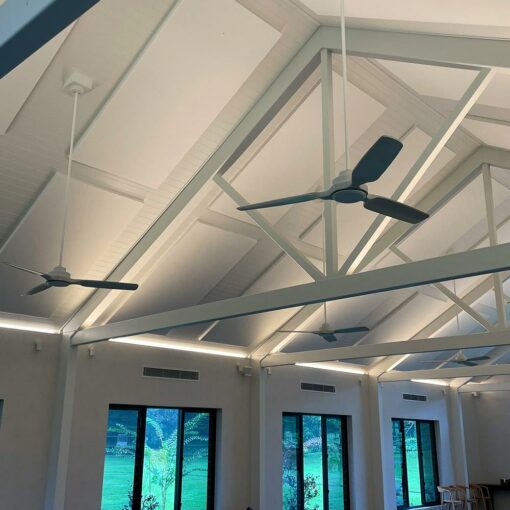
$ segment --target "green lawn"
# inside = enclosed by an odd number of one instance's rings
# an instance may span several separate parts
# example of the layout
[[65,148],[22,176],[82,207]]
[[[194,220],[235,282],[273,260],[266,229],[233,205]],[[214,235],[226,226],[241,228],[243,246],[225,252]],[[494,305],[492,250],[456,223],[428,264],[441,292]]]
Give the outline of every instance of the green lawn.
[[[124,506],[128,504],[128,494],[132,487],[133,477],[134,461],[132,457],[124,456],[106,455],[101,510],[122,510]],[[183,477],[182,494],[182,507],[188,510],[205,510],[207,499],[207,475],[208,461],[207,456],[187,461],[190,473]],[[159,505],[158,510],[173,510],[174,506],[172,497],[168,500],[165,508]],[[160,502],[160,494],[156,493],[155,495]],[[173,490],[168,492],[173,494]]]
[[[322,479],[323,474],[322,465],[322,452],[306,453],[305,460],[304,475],[311,475],[315,477],[318,482],[317,488],[319,492],[316,497],[308,499],[305,505],[305,510],[309,510],[317,508],[317,510],[323,510],[324,507],[323,502]],[[343,501],[344,496],[343,491],[341,472],[337,470],[332,472],[330,468],[329,473],[330,501],[329,506],[330,510],[344,510]]]
[[134,461],[133,457],[125,456],[105,455],[105,461],[101,510],[122,510],[123,506],[128,504],[128,492],[132,489],[133,479]]

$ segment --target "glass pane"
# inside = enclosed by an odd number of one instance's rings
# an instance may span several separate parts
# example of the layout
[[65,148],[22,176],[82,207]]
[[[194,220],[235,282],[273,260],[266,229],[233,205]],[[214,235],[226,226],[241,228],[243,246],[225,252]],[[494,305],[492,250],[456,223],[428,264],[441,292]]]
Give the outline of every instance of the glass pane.
[[397,507],[404,506],[405,502],[404,495],[403,468],[403,449],[401,429],[401,420],[392,420],[393,449],[394,463],[395,483]]
[[188,510],[207,510],[208,482],[209,436],[210,414],[206,413],[186,412],[184,418],[183,458],[182,475],[182,481],[181,508]]
[[138,416],[138,410],[127,410],[109,409],[105,453],[105,458],[103,482],[101,510],[132,510],[132,495],[134,479],[135,459]]
[[303,465],[304,487],[304,510],[323,510],[323,469],[321,424],[322,422],[321,416],[311,415],[304,415],[302,424],[303,430]]
[[418,506],[422,505],[421,485],[420,476],[420,472],[417,437],[417,426],[416,421],[404,420],[405,447],[407,468],[409,506]]
[[342,423],[340,418],[336,417],[326,417],[327,451],[328,485],[329,510],[344,510],[344,484],[343,461],[342,428]]
[[297,510],[299,503],[298,494],[300,490],[300,482],[298,472],[298,444],[299,440],[298,433],[298,416],[283,415],[283,422],[282,447],[282,492],[283,510]]
[[142,489],[142,509],[174,510],[174,506],[177,447],[179,410],[175,409],[169,409],[147,408]]
[[420,422],[419,426],[421,441],[423,474],[425,497],[424,503],[435,503],[438,499],[437,487],[438,483],[436,476],[437,470],[436,471],[437,463],[435,456],[435,452],[433,423],[424,422]]

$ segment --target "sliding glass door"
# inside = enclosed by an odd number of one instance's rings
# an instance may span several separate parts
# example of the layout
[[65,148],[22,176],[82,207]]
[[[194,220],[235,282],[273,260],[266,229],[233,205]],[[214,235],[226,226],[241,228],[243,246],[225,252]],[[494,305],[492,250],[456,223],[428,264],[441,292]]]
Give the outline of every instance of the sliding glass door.
[[437,504],[439,499],[437,490],[438,480],[438,474],[434,422],[418,420],[392,419],[392,426],[395,480],[397,506],[398,510]]
[[327,415],[293,414],[288,413],[283,415],[282,468],[282,488],[283,510],[347,510],[349,506],[349,491],[347,461],[347,444],[346,421],[344,417]]
[[207,410],[157,408],[136,406],[112,406],[109,411],[101,510],[213,510],[215,413]]

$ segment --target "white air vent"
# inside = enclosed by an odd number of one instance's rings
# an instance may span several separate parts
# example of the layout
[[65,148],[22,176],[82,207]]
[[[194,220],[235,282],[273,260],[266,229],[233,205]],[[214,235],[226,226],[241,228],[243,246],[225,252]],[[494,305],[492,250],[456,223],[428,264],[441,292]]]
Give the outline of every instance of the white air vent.
[[164,368],[148,367],[143,367],[143,377],[152,377],[170,379],[177,379],[191,381],[199,381],[199,371],[181,370]]
[[404,400],[415,401],[425,402],[427,401],[427,397],[423,395],[419,395],[413,394],[403,393],[402,397]]
[[335,393],[336,391],[336,387],[332,385],[328,385],[312,383],[302,382],[301,385],[301,390],[308,391],[322,392],[329,393]]

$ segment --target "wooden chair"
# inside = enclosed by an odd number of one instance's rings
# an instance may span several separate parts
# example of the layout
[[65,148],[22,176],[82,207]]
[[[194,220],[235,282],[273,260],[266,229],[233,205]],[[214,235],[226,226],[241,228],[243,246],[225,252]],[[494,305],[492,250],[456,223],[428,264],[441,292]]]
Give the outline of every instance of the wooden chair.
[[473,510],[481,510],[478,504],[478,500],[469,488],[465,486],[461,485],[452,486],[455,493],[455,498],[463,502],[463,508]]
[[494,510],[494,509],[490,492],[487,486],[476,484],[471,484],[476,492],[477,496],[476,496],[480,503],[480,509],[487,510]]
[[458,508],[464,509],[464,502],[456,497],[456,491],[454,487],[450,487],[438,486],[437,489],[440,495],[441,510],[455,510]]
[[482,510],[488,510],[486,503],[484,499],[484,495],[480,485],[471,483],[469,486],[471,495],[476,501],[476,508]]

